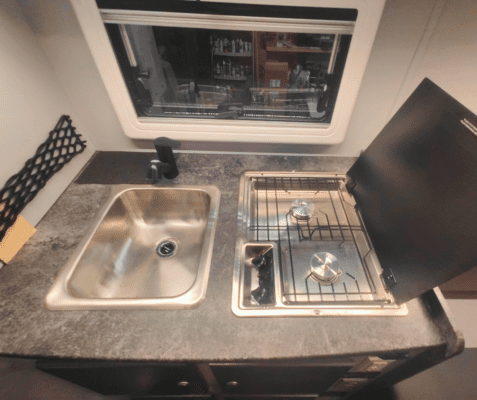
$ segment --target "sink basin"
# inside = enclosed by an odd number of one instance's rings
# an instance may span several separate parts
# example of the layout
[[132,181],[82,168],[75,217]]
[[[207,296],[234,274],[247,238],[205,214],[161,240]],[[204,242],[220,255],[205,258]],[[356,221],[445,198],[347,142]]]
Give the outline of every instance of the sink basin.
[[183,309],[198,306],[205,298],[208,280],[219,207],[220,191],[214,186],[194,187],[177,186],[171,187],[159,187],[147,185],[115,185],[112,190],[110,197],[98,213],[83,239],[57,278],[46,298],[46,308],[54,310],[125,309],[154,308],[161,309]]

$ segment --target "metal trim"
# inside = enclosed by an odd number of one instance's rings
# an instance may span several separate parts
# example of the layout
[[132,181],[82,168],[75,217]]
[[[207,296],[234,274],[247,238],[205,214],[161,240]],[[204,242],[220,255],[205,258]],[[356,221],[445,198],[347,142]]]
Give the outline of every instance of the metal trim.
[[239,317],[255,317],[278,316],[301,317],[307,316],[311,317],[322,316],[405,316],[409,314],[406,304],[396,305],[389,294],[386,294],[386,300],[373,302],[369,304],[345,304],[338,302],[324,305],[314,304],[284,304],[281,299],[282,295],[281,283],[279,282],[281,275],[278,261],[274,263],[275,285],[275,305],[248,307],[244,305],[242,300],[244,295],[242,283],[244,279],[243,258],[243,250],[245,246],[255,244],[276,246],[275,242],[247,242],[245,238],[250,222],[247,218],[246,211],[250,188],[249,179],[255,177],[268,177],[280,179],[280,177],[305,177],[336,178],[345,179],[345,175],[332,173],[302,172],[248,172],[242,173],[239,191],[237,236],[234,265],[232,299],[232,312]]
[[330,61],[328,67],[328,74],[333,74],[336,62],[336,58],[337,58],[339,44],[341,39],[341,35],[337,34],[333,43],[332,52],[331,51]]
[[476,127],[470,122],[465,118],[460,121],[466,128],[467,128],[475,135],[477,135],[477,127]]
[[190,27],[208,29],[212,26],[216,29],[228,29],[240,30],[271,31],[279,29],[282,32],[295,32],[341,34],[353,34],[354,30],[355,22],[351,21],[304,20],[287,18],[228,16],[220,15],[167,12],[136,11],[129,10],[100,9],[100,13],[104,23],[131,24],[176,27]]
[[124,24],[120,24],[119,27],[120,32],[125,48],[131,67],[137,67],[137,62],[135,58],[132,46],[130,41],[129,36],[126,30],[126,28]]

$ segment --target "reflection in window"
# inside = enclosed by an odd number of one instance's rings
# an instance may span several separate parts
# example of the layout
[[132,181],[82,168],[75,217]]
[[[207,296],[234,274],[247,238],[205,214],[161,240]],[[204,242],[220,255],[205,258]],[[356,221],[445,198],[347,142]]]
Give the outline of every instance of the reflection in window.
[[296,121],[326,123],[331,121],[351,39],[349,34],[233,31],[191,28],[138,25],[106,24],[107,28],[127,85],[139,116],[164,117],[191,117],[254,120]]

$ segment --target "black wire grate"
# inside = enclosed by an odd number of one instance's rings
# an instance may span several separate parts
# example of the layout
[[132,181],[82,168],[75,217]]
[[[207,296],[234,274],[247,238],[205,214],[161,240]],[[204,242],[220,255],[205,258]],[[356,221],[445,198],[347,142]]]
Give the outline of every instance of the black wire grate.
[[77,154],[83,152],[86,147],[86,142],[80,139],[81,135],[77,134],[69,116],[63,115],[59,120],[54,129],[50,132],[47,140],[39,146],[34,156],[27,161],[22,169],[16,174],[9,178],[4,186],[0,191],[0,241],[3,239],[7,231],[15,222],[17,217],[24,208],[36,195],[45,185],[48,180]]
[[[281,256],[279,258],[282,288],[282,295],[285,301],[292,303],[302,302],[323,301],[361,302],[375,299],[376,291],[368,272],[368,256],[373,248],[360,217],[347,193],[341,189],[342,180],[335,178],[289,178],[261,177],[254,180],[253,189],[256,193],[252,220],[248,228],[250,236],[255,241],[276,242]],[[339,282],[324,286],[312,280],[308,271],[309,256],[317,251],[332,251],[337,255],[342,265],[348,265]],[[294,199],[304,197],[312,200],[317,207],[315,214],[309,220],[299,221],[292,217],[290,207]],[[359,234],[364,239],[358,244]]]

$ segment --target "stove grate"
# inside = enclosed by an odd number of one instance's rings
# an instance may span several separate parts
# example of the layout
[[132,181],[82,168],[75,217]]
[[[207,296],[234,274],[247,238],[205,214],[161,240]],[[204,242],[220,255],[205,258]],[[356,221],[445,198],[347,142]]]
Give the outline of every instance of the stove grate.
[[[363,303],[377,299],[377,292],[369,273],[368,262],[374,258],[369,256],[373,249],[362,220],[355,207],[354,201],[346,190],[344,179],[331,177],[256,177],[252,182],[253,203],[254,207],[248,227],[249,241],[276,241],[279,254],[282,296],[282,300],[286,303],[293,304],[314,302],[350,302]],[[312,279],[309,269],[311,256],[318,252],[331,252],[338,260],[343,273],[339,280],[329,285],[323,285]],[[315,211],[312,217],[306,221],[293,217],[290,207],[296,199],[302,199],[304,204],[313,203]]]

